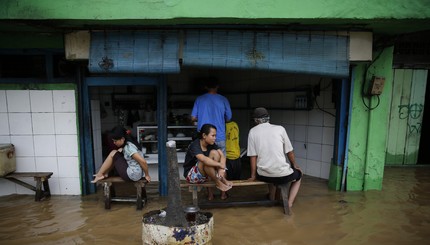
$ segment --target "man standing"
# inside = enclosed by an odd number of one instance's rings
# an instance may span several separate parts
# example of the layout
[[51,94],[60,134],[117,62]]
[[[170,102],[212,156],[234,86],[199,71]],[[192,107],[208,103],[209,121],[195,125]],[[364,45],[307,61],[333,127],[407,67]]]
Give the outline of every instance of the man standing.
[[195,100],[191,115],[191,121],[197,121],[197,131],[200,131],[202,125],[207,124],[211,124],[215,126],[217,130],[216,143],[226,156],[225,142],[226,138],[226,131],[225,126],[226,122],[231,120],[232,114],[229,102],[227,98],[217,93],[219,87],[218,83],[216,79],[209,79],[206,84],[205,88],[208,92],[200,96]]
[[[248,145],[247,154],[250,158],[251,172],[251,177],[249,180],[253,181],[257,179],[265,182],[272,183],[269,187],[269,196],[271,200],[275,199],[276,185],[286,184],[284,183],[292,182],[290,189],[288,205],[291,209],[301,184],[302,171],[296,163],[292,145],[284,127],[277,125],[270,124],[270,117],[268,112],[263,106],[255,109],[252,116],[256,125],[255,127],[251,128],[248,137]],[[287,155],[289,163],[285,160]]]
[[[217,93],[219,86],[217,80],[213,78],[207,80],[205,88],[208,92],[200,96],[195,100],[191,115],[191,121],[197,121],[197,131],[200,132],[201,128],[204,124],[213,124],[216,128],[216,139],[215,143],[222,152],[225,158],[226,154],[226,127],[225,125],[227,121],[231,120],[232,114],[229,102],[227,98]],[[211,188],[208,188],[208,199],[213,201],[214,197],[213,192]],[[225,200],[228,196],[223,190],[221,193],[221,199]],[[226,178],[226,174],[224,173],[224,178]]]

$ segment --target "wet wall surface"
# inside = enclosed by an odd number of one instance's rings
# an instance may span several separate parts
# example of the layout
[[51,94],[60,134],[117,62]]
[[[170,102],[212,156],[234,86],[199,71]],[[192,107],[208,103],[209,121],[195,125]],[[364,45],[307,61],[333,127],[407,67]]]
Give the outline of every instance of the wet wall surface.
[[[383,191],[351,192],[344,193],[328,190],[327,181],[311,177],[305,176],[300,190],[293,208],[293,216],[285,217],[281,206],[265,206],[214,208],[204,210],[214,213],[214,236],[211,244],[292,244],[296,245],[309,244],[430,244],[430,167],[385,168]],[[83,197],[77,196],[54,196],[42,202],[34,202],[34,196],[16,195],[0,197],[0,244],[142,244],[142,215],[147,212],[165,208],[167,203],[166,198],[158,196],[156,183],[148,186],[149,202],[142,210],[137,211],[133,203],[112,203],[112,210],[105,210],[102,190],[96,194]],[[233,188],[227,201],[265,198],[266,188],[262,187],[250,187]],[[191,193],[184,189],[182,193],[183,204],[191,203]],[[205,191],[198,194],[201,201],[205,201]],[[123,191],[126,195],[130,190],[124,186],[117,191]],[[218,194],[215,201],[220,201]]]

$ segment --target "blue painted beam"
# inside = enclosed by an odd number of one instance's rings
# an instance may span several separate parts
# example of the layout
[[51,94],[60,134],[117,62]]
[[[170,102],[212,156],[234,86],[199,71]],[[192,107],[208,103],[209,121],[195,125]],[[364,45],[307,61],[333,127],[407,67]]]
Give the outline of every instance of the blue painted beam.
[[342,165],[344,160],[346,143],[347,125],[349,106],[349,82],[347,79],[343,79],[339,84],[338,90],[337,92],[338,96],[337,105],[336,131],[335,146],[335,155],[334,157],[336,165]]

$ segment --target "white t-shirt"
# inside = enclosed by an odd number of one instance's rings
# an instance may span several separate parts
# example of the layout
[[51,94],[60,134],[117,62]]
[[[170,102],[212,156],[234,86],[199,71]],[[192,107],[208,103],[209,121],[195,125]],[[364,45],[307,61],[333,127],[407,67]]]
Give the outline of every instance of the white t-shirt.
[[262,176],[271,177],[278,177],[287,176],[293,173],[293,170],[287,160],[286,156],[287,152],[292,152],[293,148],[288,136],[284,127],[277,125],[273,125],[269,123],[262,123],[252,128],[249,133],[248,138],[248,143],[247,156],[257,156],[257,173]]

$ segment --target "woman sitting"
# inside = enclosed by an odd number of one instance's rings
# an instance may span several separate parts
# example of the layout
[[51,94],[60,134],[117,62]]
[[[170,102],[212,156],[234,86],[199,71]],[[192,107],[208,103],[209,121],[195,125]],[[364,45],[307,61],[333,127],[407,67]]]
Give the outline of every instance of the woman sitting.
[[[211,124],[204,124],[198,134],[198,138],[189,145],[186,155],[184,165],[184,176],[188,183],[203,183],[209,178],[215,181],[216,187],[222,191],[221,197],[225,199],[226,195],[225,192],[232,188],[232,183],[226,180],[226,159],[223,153],[215,143],[216,135],[216,127]],[[211,191],[209,191],[209,200],[213,200],[213,195]]]
[[118,148],[118,150],[112,150],[108,156],[103,163],[99,171],[94,176],[94,180],[90,182],[94,183],[107,177],[109,172],[115,167],[116,170],[121,178],[126,181],[137,181],[144,177],[148,182],[152,181],[148,171],[148,167],[147,162],[144,158],[143,154],[139,148],[139,144],[128,134],[126,129],[121,126],[117,126],[111,130],[111,138],[113,142]]

